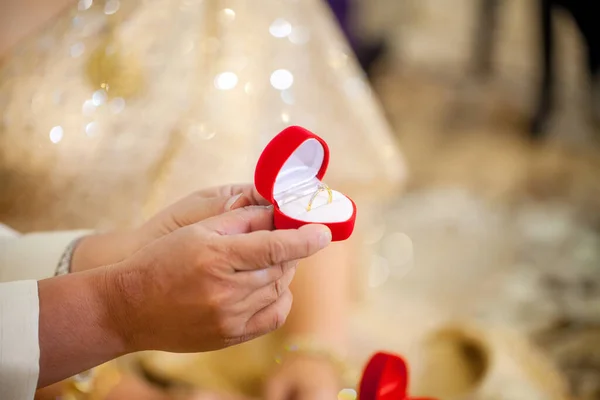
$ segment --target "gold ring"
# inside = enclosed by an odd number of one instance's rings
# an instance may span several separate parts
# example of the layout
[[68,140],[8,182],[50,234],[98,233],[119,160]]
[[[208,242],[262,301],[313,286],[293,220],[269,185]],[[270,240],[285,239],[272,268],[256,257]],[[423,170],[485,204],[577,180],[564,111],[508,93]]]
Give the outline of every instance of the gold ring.
[[326,191],[327,191],[328,195],[328,200],[327,204],[328,204],[332,203],[333,197],[332,190],[326,184],[322,183],[320,184],[319,184],[317,189],[313,194],[310,199],[307,206],[307,211],[311,211],[313,202],[321,192]]

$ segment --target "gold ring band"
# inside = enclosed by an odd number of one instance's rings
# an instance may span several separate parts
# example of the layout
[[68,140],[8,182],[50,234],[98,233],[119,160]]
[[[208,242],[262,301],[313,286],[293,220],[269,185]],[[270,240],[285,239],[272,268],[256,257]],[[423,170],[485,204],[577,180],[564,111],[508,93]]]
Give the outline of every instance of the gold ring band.
[[327,204],[328,204],[332,203],[333,197],[332,191],[328,186],[328,185],[321,183],[323,184],[319,184],[317,189],[313,194],[310,199],[307,206],[307,211],[311,211],[312,207],[314,201],[321,192],[326,191],[327,191],[328,195],[328,200]]

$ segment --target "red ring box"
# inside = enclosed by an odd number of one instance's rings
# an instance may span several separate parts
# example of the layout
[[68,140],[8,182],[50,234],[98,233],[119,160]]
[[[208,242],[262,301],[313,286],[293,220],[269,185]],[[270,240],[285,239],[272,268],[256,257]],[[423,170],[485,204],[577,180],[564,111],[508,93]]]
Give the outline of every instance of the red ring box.
[[277,229],[296,229],[304,225],[314,223],[326,225],[331,231],[333,241],[342,241],[350,237],[354,229],[356,217],[356,205],[350,198],[339,192],[332,189],[332,202],[328,204],[328,192],[323,190],[319,192],[313,202],[311,210],[307,210],[310,199],[318,190],[329,163],[329,148],[324,140],[306,129],[296,126],[292,126],[283,130],[270,141],[259,158],[255,171],[255,185],[258,192],[274,206],[274,224]]
[[407,364],[402,357],[388,353],[381,352],[374,355],[364,369],[359,388],[358,396],[358,400],[435,400],[427,398],[416,398],[408,396],[408,368]]

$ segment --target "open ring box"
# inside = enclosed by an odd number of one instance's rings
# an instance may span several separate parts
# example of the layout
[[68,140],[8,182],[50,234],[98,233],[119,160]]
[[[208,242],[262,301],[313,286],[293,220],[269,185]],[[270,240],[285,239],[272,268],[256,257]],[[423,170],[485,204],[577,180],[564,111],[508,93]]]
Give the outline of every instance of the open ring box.
[[331,231],[333,241],[341,241],[350,237],[354,229],[356,217],[356,205],[351,199],[339,192],[328,188],[321,180],[325,174],[329,161],[329,148],[323,139],[301,127],[292,126],[283,130],[270,141],[259,158],[255,172],[255,185],[258,192],[274,206],[274,224],[277,229],[296,229],[304,225],[314,223],[326,225]]
[[423,398],[411,397],[408,392],[409,376],[408,366],[405,360],[401,357],[397,355],[383,352],[380,352],[371,357],[363,372],[359,387],[358,400],[435,400],[431,398]]

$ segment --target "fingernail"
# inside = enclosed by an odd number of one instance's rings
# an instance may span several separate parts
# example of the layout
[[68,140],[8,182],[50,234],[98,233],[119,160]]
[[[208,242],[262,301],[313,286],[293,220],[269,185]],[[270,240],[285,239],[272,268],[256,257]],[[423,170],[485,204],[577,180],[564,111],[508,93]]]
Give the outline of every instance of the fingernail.
[[243,194],[244,193],[241,193],[234,196],[229,199],[228,200],[225,205],[225,211],[231,211],[236,202],[240,199]]
[[331,243],[332,237],[331,231],[327,228],[323,228],[319,235],[319,245],[321,249],[322,249],[326,247]]
[[269,211],[273,210],[273,206],[271,205],[255,205],[257,206],[252,206],[252,208],[259,209],[269,210]]

